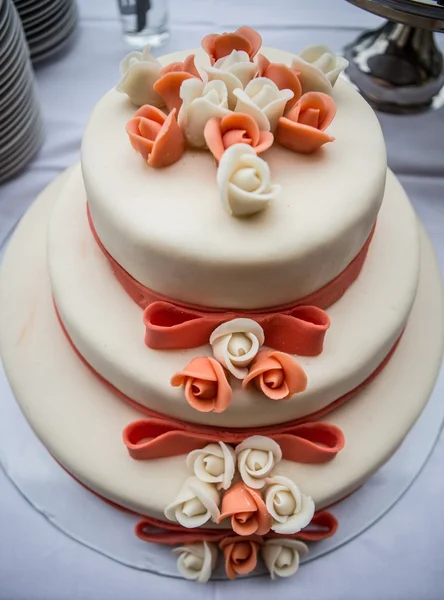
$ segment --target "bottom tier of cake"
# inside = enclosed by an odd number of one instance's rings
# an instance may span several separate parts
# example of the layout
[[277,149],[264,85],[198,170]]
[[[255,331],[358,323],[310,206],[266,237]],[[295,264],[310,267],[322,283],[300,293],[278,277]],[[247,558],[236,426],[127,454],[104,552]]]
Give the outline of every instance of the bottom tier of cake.
[[[64,182],[62,176],[45,190],[21,222],[5,257],[0,288],[1,317],[0,324],[2,353],[5,369],[18,402],[37,435],[64,468],[90,489],[103,497],[140,514],[165,520],[164,509],[174,499],[188,475],[185,456],[137,461],[130,457],[122,441],[122,431],[128,423],[143,417],[137,410],[121,401],[86,368],[71,349],[59,325],[53,305],[46,260],[46,231],[50,213]],[[333,461],[322,464],[302,464],[283,460],[276,467],[275,474],[289,476],[313,499],[318,510],[340,500],[358,488],[395,452],[427,402],[441,362],[443,335],[443,293],[437,264],[428,237],[421,231],[422,256],[420,281],[415,304],[405,331],[393,356],[385,368],[364,390],[330,414],[326,420],[341,428],[345,437],[345,447]]]

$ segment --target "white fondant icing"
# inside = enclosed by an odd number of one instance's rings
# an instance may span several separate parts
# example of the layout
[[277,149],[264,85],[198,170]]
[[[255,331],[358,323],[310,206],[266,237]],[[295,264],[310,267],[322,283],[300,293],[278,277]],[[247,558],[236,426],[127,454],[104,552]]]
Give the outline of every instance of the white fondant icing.
[[217,489],[227,490],[230,486],[235,472],[235,457],[233,449],[221,441],[216,443],[211,443],[201,449],[197,449],[189,453],[187,457],[187,467],[199,480],[210,483],[216,484]]
[[[328,148],[310,156],[297,154],[275,144],[262,156],[269,166],[275,183],[283,187],[279,200],[251,220],[232,219],[222,208],[215,179],[216,167],[211,153],[188,149],[179,162],[164,170],[149,169],[135,158],[125,130],[126,123],[134,115],[134,109],[121,94],[111,91],[97,105],[86,129],[82,144],[82,167],[93,219],[100,238],[113,257],[137,280],[151,289],[175,300],[205,306],[247,309],[269,307],[295,301],[317,290],[337,276],[358,253],[368,236],[376,218],[383,197],[386,172],[386,155],[384,141],[377,118],[365,101],[346,82],[339,80],[332,91],[338,112],[327,132],[337,139]],[[263,52],[272,62],[291,63],[292,54],[264,48]],[[182,60],[193,51],[188,51],[161,58],[162,64]],[[196,65],[200,65],[202,53],[196,52]]]
[[237,88],[232,92],[237,99],[235,111],[251,115],[255,119],[261,131],[269,131],[274,132],[277,126],[279,119],[282,115],[286,104],[295,94],[289,89],[280,90],[274,82],[265,77],[258,77],[249,82],[244,90]]
[[177,566],[179,573],[186,579],[196,581],[200,583],[205,583],[209,581],[217,559],[217,546],[209,542],[197,542],[179,547],[172,550],[174,554],[178,555]]
[[246,144],[235,144],[226,149],[221,158],[217,173],[217,184],[219,188],[222,203],[227,211],[234,216],[243,217],[252,215],[265,209],[281,193],[281,186],[271,184],[270,170],[266,161],[259,157],[251,146]]
[[220,503],[220,496],[215,486],[192,476],[185,481],[177,496],[173,502],[167,505],[164,511],[165,517],[171,521],[177,522],[184,527],[189,528],[199,527],[211,520],[215,523],[220,515],[219,507]]
[[[4,258],[0,279],[0,342],[3,364],[20,407],[36,433],[54,457],[79,480],[98,494],[138,513],[165,520],[163,511],[174,499],[187,474],[185,456],[154,460],[133,460],[118,441],[125,426],[143,414],[120,400],[84,366],[66,342],[54,312],[46,262],[46,232],[50,209],[62,200],[60,177],[42,194],[19,224]],[[393,358],[381,375],[354,399],[329,415],[328,421],[341,428],[348,443],[335,460],[322,464],[303,464],[282,460],[273,471],[297,481],[302,489],[313,498],[318,509],[331,505],[361,486],[397,449],[427,402],[441,363],[444,327],[443,294],[439,270],[430,242],[422,229],[421,233],[422,267],[417,298],[405,333]],[[77,242],[84,263],[93,259],[92,247],[82,235]],[[390,259],[390,237],[384,237],[386,253],[379,254],[377,270],[383,271],[385,262]],[[399,228],[404,229],[403,211],[399,211]],[[123,307],[110,304],[117,314]]]
[[292,67],[299,72],[298,77],[302,86],[303,93],[311,91],[318,91],[332,95],[333,87],[342,71],[347,68],[349,63],[345,58],[335,55],[328,47],[320,45],[306,47],[297,55],[293,57],[292,63]]
[[195,78],[183,81],[180,90],[180,96],[183,101],[178,114],[178,123],[189,144],[196,147],[205,147],[204,129],[206,124],[210,118],[215,117],[221,118],[230,112],[228,108],[228,92],[227,87],[223,81],[219,80],[210,81],[207,83]]
[[401,187],[392,174],[388,176],[387,191],[379,217],[375,235],[362,273],[340,301],[327,310],[332,323],[326,335],[323,353],[316,357],[297,357],[310,382],[306,390],[290,401],[273,404],[253,385],[244,390],[239,382],[232,378],[233,399],[228,409],[222,414],[198,413],[184,402],[182,390],[170,386],[171,375],[197,356],[212,356],[210,345],[195,349],[165,352],[147,348],[143,342],[142,312],[116,281],[114,274],[92,236],[85,215],[86,198],[78,168],[60,196],[51,218],[48,241],[49,261],[54,296],[64,323],[75,345],[90,364],[108,381],[130,397],[151,409],[176,418],[221,427],[251,427],[283,422],[302,417],[321,409],[361,383],[378,367],[401,333],[413,302],[418,278],[419,253],[416,217]]
[[272,530],[280,534],[291,534],[296,533],[308,525],[312,519],[315,511],[315,505],[312,498],[302,493],[298,486],[289,478],[281,476],[275,476],[270,478],[266,481],[265,496],[265,503],[268,511],[273,519]]
[[249,55],[243,51],[233,50],[230,55],[220,58],[211,66],[204,68],[204,72],[209,80],[220,80],[225,83],[228,93],[228,107],[232,110],[234,109],[237,101],[236,97],[233,93],[236,88],[243,89],[256,76],[258,67],[256,63],[250,61]]
[[289,577],[295,574],[299,567],[299,563],[309,552],[307,545],[301,541],[289,538],[277,539],[272,538],[265,541],[261,549],[261,554],[264,562],[269,572],[272,580],[278,577]]
[[282,458],[282,453],[279,445],[273,440],[268,437],[258,435],[254,435],[246,439],[236,447],[235,452],[237,459],[237,467],[242,480],[251,488],[260,489],[265,486],[266,479],[276,465]]
[[138,51],[134,51],[128,54],[120,63],[120,69],[122,77],[116,86],[117,91],[121,92],[127,95],[133,104],[139,107],[145,104],[150,104],[157,107],[162,107],[164,103],[161,97],[154,91],[153,86],[159,77],[162,67],[158,60],[154,58],[150,51],[150,46],[146,46],[143,52]]

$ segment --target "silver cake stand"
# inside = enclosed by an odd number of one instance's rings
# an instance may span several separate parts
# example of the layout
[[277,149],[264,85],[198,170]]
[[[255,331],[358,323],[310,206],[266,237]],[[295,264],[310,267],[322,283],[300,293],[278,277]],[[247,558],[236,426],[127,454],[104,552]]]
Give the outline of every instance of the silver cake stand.
[[376,30],[366,31],[344,49],[344,55],[350,62],[346,75],[373,107],[384,112],[401,113],[416,113],[441,108],[444,104],[444,65],[443,56],[435,43],[434,32],[444,31],[444,0],[346,0],[365,10],[388,19],[386,23]]

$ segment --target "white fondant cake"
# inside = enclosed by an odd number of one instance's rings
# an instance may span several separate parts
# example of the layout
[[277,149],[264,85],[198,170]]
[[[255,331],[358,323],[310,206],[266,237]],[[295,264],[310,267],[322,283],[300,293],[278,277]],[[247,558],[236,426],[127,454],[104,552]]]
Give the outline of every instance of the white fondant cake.
[[66,470],[94,493],[142,516],[135,533],[146,542],[174,545],[182,577],[207,582],[219,554],[223,555],[228,578],[253,572],[259,554],[273,578],[293,575],[311,543],[334,534],[338,524],[329,507],[357,489],[394,453],[425,406],[440,364],[444,333],[442,287],[432,250],[398,181],[387,169],[384,141],[375,115],[363,99],[338,77],[346,62],[320,46],[307,49],[298,56],[268,48],[260,54],[260,35],[244,26],[233,33],[207,36],[195,57],[185,52],[167,56],[158,63],[148,51],[131,53],[121,64],[122,81],[97,104],[84,136],[81,162],[47,188],[20,224],[6,255],[0,282],[0,342],[5,368],[20,406],[38,436]]

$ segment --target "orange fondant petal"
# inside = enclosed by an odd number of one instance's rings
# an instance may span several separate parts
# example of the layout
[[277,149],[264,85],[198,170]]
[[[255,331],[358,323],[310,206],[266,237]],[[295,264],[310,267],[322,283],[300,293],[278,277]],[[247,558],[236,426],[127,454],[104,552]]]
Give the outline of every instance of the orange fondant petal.
[[169,111],[175,108],[178,112],[183,101],[180,97],[180,88],[184,80],[193,78],[192,74],[181,71],[178,72],[174,71],[165,74],[158,79],[153,86],[154,91],[159,94],[164,101]]
[[308,108],[308,109],[300,111],[298,119],[298,123],[319,129],[320,119],[320,110],[316,108]]
[[223,547],[223,551],[225,560],[225,567],[227,576],[232,580],[236,579],[237,574],[233,567],[232,558],[232,554],[236,543],[231,543]]
[[258,533],[258,524],[257,519],[254,513],[249,513],[249,518],[243,518],[243,513],[241,513],[239,519],[239,515],[233,515],[231,519],[231,525],[234,532],[243,537]]
[[208,357],[196,357],[190,361],[190,363],[180,372],[175,374],[171,379],[171,384],[174,386],[182,385],[184,377],[188,377],[212,381],[217,381],[217,376],[214,370],[212,360]]
[[153,145],[153,141],[145,138],[140,134],[139,130],[139,126],[140,118],[135,117],[129,121],[126,126],[126,130],[129,137],[130,142],[134,150],[140,153],[145,160],[147,160],[150,153],[151,153]]
[[308,92],[302,96],[298,102],[294,106],[285,116],[289,119],[296,122],[300,122],[300,114],[310,109],[315,109],[319,110],[319,120],[318,129],[324,131],[331,123],[336,113],[336,106],[334,100],[326,94],[318,92]]
[[144,118],[139,118],[139,131],[142,136],[153,141],[155,140],[161,130],[162,125],[154,121]]
[[[257,564],[257,557],[258,553],[259,545],[253,542],[240,542],[236,544],[232,552],[231,558],[235,565],[234,568],[237,574],[245,575],[253,571]],[[241,559],[245,554],[245,550],[241,547],[239,555],[237,552],[237,546],[242,546],[245,544],[249,544],[250,548],[250,552],[247,558]]]
[[223,412],[227,409],[231,402],[232,398],[232,390],[230,385],[227,379],[226,374],[223,368],[218,361],[212,358],[209,358],[212,364],[215,373],[217,377],[218,386],[218,390],[216,399],[214,407],[214,412],[219,413]]
[[215,61],[223,57],[230,55],[233,50],[244,51],[251,56],[252,50],[252,46],[249,40],[243,35],[235,32],[233,33],[227,33],[219,35],[214,39],[213,54]]
[[250,367],[247,375],[242,382],[242,387],[247,387],[247,385],[257,377],[263,373],[270,370],[280,368],[280,364],[277,360],[270,356],[271,352],[270,350],[261,350],[257,355]]
[[225,150],[220,129],[220,121],[222,120],[216,117],[211,117],[207,122],[204,129],[204,135],[207,146],[213,155],[216,161],[219,162]]
[[166,74],[172,72],[179,72],[184,71],[183,67],[184,63],[180,62],[174,62],[169,64],[162,68],[160,72],[160,77],[161,77]]
[[228,132],[234,130],[241,130],[246,132],[246,136],[251,140],[253,148],[258,144],[260,137],[260,132],[259,127],[253,117],[247,114],[233,112],[222,118],[220,126],[222,135],[223,136]]
[[295,152],[309,154],[314,152],[326,143],[334,141],[334,138],[330,136],[323,131],[302,124],[296,123],[285,117],[281,117],[278,125],[276,138],[279,144]]
[[261,47],[262,43],[262,38],[258,32],[252,28],[247,26],[243,26],[238,28],[235,33],[244,36],[249,42],[251,46],[250,59],[254,58],[257,53]]
[[200,78],[200,76],[199,72],[196,67],[195,62],[195,55],[190,55],[184,60],[183,65],[183,71],[188,73],[194,76],[195,77]]
[[155,140],[148,162],[153,167],[159,168],[168,166],[178,161],[184,153],[185,147],[185,138],[177,122],[176,113],[176,109],[173,109],[167,117],[158,134]]
[[280,90],[289,89],[293,92],[294,96],[286,103],[286,110],[290,109],[301,97],[302,93],[302,86],[295,72],[290,68],[283,64],[276,64],[272,63],[267,67],[265,76],[274,82]]
[[274,136],[271,132],[261,131],[260,134],[258,143],[254,148],[257,154],[259,154],[265,151],[272,146],[272,145],[274,141]]
[[158,108],[148,104],[146,104],[139,108],[134,115],[134,117],[142,117],[156,122],[162,125],[165,122],[166,116],[164,112]]
[[256,384],[259,388],[268,398],[272,400],[279,401],[289,399],[289,389],[284,379],[280,386],[273,387],[267,384],[265,380],[265,375],[270,372],[266,372],[258,377],[255,381]]
[[257,57],[258,71],[258,76],[260,77],[264,77],[268,67],[271,63],[263,54],[259,54]]
[[271,355],[274,358],[278,360],[281,365],[285,375],[285,381],[288,387],[290,396],[304,391],[307,386],[307,376],[301,365],[290,355],[282,352],[273,351]]
[[274,389],[281,387],[285,382],[285,378],[284,373],[282,368],[271,369],[267,371],[262,374],[262,378],[267,387]]
[[230,488],[224,495],[222,500],[221,513],[218,522],[222,522],[225,518],[230,517],[239,513],[254,513],[257,509],[257,505],[254,498],[251,493],[251,489],[241,481]]
[[205,36],[202,40],[201,45],[205,52],[209,55],[213,62],[215,61],[214,56],[214,44],[215,40],[218,36],[218,34],[212,33],[214,34],[209,34]]
[[[195,394],[193,389],[193,385],[195,381],[199,381],[201,385],[205,385],[203,380],[196,380],[192,378],[187,378],[185,382],[185,387],[184,391],[185,397],[189,405],[200,412],[210,412],[214,410],[215,402],[215,397],[209,398],[203,398]],[[210,386],[215,384],[211,382],[206,382]],[[210,390],[212,388],[207,388]]]
[[248,136],[246,130],[231,130],[223,135],[223,143],[224,149],[226,149],[233,145],[241,143],[245,144],[252,145],[252,141]]
[[259,535],[264,535],[269,532],[272,524],[272,518],[268,511],[260,493],[258,490],[252,489],[249,488],[250,493],[253,497],[255,501],[257,508],[256,516],[257,526],[256,533]]

